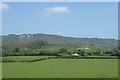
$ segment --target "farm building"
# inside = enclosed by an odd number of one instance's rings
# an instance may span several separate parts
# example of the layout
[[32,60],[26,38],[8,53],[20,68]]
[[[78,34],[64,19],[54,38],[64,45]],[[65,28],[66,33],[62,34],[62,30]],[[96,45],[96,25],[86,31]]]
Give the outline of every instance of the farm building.
[[72,54],[72,56],[79,56],[79,54],[75,53],[76,54]]

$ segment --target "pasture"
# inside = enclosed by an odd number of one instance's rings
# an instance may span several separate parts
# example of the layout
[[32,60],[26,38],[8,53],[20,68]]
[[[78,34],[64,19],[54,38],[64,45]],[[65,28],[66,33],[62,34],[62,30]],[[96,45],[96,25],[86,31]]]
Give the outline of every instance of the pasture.
[[118,76],[118,60],[116,59],[49,59],[45,60],[36,62],[8,62],[2,63],[3,71],[3,75],[2,73],[3,78],[117,78]]

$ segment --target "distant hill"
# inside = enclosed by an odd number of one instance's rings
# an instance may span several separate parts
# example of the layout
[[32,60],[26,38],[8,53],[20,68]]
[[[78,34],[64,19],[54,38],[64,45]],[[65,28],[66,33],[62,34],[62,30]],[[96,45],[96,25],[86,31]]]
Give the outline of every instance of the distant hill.
[[5,45],[13,43],[13,44],[22,43],[28,43],[34,40],[43,40],[48,42],[48,44],[61,44],[76,45],[90,45],[95,44],[99,45],[103,47],[110,48],[117,48],[117,44],[118,44],[117,40],[113,39],[109,39],[97,38],[82,38],[68,37],[57,35],[44,34],[38,33],[40,34],[25,34],[15,35],[17,34],[2,35],[2,44]]

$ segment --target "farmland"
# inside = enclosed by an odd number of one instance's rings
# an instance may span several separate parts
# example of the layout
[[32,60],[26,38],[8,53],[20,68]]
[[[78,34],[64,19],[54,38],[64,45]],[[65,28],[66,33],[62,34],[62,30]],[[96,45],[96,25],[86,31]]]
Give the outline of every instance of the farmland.
[[117,78],[118,76],[118,60],[116,59],[47,59],[49,60],[45,60],[36,62],[14,62],[10,63],[8,62],[2,64],[3,70],[3,78]]
[[12,35],[4,36],[3,38],[2,53],[2,57],[0,60],[1,63],[2,61],[2,77],[5,78],[117,78],[118,76],[118,60],[120,53],[120,52],[116,47],[116,41],[118,40],[108,39],[96,39],[98,38],[92,39],[86,38],[82,39],[80,38],[64,37],[55,35],[39,34],[25,34],[23,35]]
[[83,1],[79,1],[59,0],[57,3],[57,0],[47,1],[40,1],[28,0],[24,2],[19,1],[19,3],[13,0],[13,2],[9,1],[9,2],[4,1],[0,3],[0,11],[4,15],[1,15],[1,20],[2,26],[1,24],[0,45],[0,68],[0,76],[2,73],[2,80],[13,80],[20,79],[24,80],[29,79],[42,79],[46,80],[53,79],[66,79],[70,78],[70,80],[82,78],[82,79],[87,80],[88,78],[92,78],[89,80],[99,80],[97,79],[104,80],[102,78],[109,80],[118,79],[120,70],[118,72],[118,66],[120,58],[120,40],[118,36],[118,28],[116,24],[118,23],[117,15],[118,11],[118,3],[114,2],[110,2],[108,1],[104,3],[101,1],[95,2]]

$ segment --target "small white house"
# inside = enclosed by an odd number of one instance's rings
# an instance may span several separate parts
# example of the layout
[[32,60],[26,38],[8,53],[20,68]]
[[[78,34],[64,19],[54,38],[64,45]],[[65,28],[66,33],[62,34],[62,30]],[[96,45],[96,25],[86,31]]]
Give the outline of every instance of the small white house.
[[76,54],[72,54],[72,56],[79,56],[79,54],[75,53]]
[[91,49],[87,47],[83,48],[77,48],[77,50],[81,50],[79,49],[83,50],[82,49],[88,50],[86,49]]

